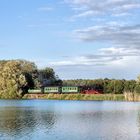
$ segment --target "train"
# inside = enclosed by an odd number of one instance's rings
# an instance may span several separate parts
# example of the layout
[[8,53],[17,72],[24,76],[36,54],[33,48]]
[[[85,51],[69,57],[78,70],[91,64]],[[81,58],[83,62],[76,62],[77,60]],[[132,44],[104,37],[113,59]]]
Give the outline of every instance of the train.
[[29,89],[28,92],[30,94],[41,94],[39,93],[43,94],[47,94],[51,93],[56,94],[71,94],[69,93],[73,94],[74,92],[74,94],[78,93],[85,94],[101,94],[103,93],[103,89],[99,87],[95,86],[45,86],[47,87],[43,87],[39,89]]

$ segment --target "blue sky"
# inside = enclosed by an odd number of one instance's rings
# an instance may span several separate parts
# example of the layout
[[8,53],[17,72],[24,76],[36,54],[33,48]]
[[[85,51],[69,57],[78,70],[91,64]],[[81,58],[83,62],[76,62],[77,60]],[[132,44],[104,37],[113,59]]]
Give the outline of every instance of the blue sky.
[[0,0],[0,59],[26,59],[35,62],[39,68],[48,67],[52,67],[61,79],[72,79],[87,78],[85,79],[103,78],[107,77],[110,78],[123,79],[121,78],[130,79],[135,79],[140,73],[140,4],[140,0],[57,0],[59,1],[51,0]]

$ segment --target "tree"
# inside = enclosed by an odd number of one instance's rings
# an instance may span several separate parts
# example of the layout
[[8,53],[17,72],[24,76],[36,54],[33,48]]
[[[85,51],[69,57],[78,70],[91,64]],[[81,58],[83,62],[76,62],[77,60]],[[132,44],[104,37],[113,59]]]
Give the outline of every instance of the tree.
[[140,74],[137,78],[136,82],[135,91],[135,92],[140,94]]
[[54,70],[51,68],[47,67],[44,69],[39,70],[39,73],[38,78],[42,86],[53,85],[59,84],[58,85],[62,83],[62,81],[58,78],[60,77],[56,76]]
[[1,97],[6,98],[16,98],[21,96],[22,95],[22,91],[21,88],[27,84],[25,76],[22,71],[22,69],[20,63],[17,61],[7,61],[7,63],[6,61],[4,65],[3,63],[3,67],[0,67],[0,93]]
[[124,80],[114,80],[114,91],[112,91],[116,94],[122,94],[124,90]]
[[[28,61],[22,60],[9,60],[5,61],[0,61],[0,96],[3,98],[18,98],[22,97],[22,96],[27,90],[33,84],[33,81],[31,73],[36,69],[36,67],[34,63]],[[32,84],[31,83],[32,81]]]
[[53,69],[48,67],[47,67],[44,69],[39,70],[40,79],[54,79],[55,77],[55,73]]
[[127,80],[129,81],[125,81],[124,86],[124,91],[127,92],[134,92],[136,85],[136,81],[134,80]]

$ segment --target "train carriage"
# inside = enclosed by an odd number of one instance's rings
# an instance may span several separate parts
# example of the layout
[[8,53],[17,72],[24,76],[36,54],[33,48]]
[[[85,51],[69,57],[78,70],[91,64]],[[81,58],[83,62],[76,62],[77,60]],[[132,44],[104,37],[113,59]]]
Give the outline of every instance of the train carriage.
[[42,90],[40,89],[29,89],[28,92],[30,94],[37,94],[42,93]]
[[60,87],[55,87],[51,86],[53,87],[45,87],[44,89],[44,93],[60,93],[61,91]]
[[76,86],[63,86],[62,89],[62,93],[78,93],[79,92],[79,88]]

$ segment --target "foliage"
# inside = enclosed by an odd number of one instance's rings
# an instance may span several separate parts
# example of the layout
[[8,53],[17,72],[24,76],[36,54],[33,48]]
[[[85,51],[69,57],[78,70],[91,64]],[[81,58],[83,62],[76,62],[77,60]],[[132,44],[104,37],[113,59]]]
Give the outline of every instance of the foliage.
[[122,94],[124,90],[124,80],[114,80],[114,94]]
[[103,93],[118,94],[123,94],[125,90],[126,91],[134,91],[135,87],[135,82],[136,84],[135,80],[123,80],[125,79],[119,80],[112,79],[104,78],[106,79],[102,79],[88,80],[84,80],[80,79],[74,80],[64,80],[63,83],[64,86],[93,86],[103,90]]
[[136,85],[136,81],[134,80],[127,80],[129,81],[125,81],[124,86],[124,92],[134,92],[135,90]]
[[20,97],[22,93],[20,89],[22,88],[20,87],[26,86],[27,83],[26,80],[25,76],[22,71],[22,68],[19,61],[5,61],[7,62],[3,63],[2,64],[0,67],[0,93],[1,97],[6,98],[15,98]]
[[140,94],[140,74],[137,78],[136,82],[135,91],[136,93]]
[[136,84],[135,91],[135,92],[140,94],[140,84]]
[[57,75],[56,76],[54,70],[51,68],[47,67],[44,69],[42,69],[38,71],[39,73],[39,77],[38,78],[42,86],[51,85],[62,85],[62,79],[61,81]]
[[40,76],[40,80],[41,78],[46,79],[54,79],[55,77],[55,73],[53,69],[48,67],[47,67],[44,69],[39,70]]
[[33,79],[29,76],[36,68],[35,64],[24,60],[8,60],[6,61],[0,61],[0,97],[3,98],[21,98],[25,91],[26,91],[25,89],[30,86],[31,86],[31,80],[33,84]]

